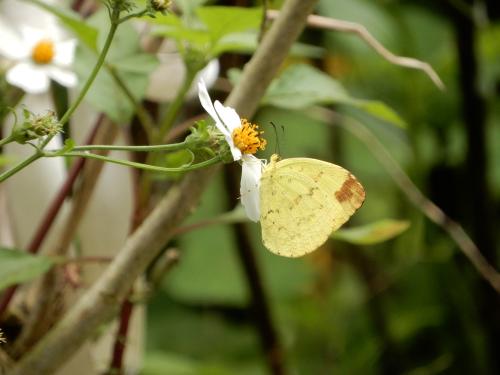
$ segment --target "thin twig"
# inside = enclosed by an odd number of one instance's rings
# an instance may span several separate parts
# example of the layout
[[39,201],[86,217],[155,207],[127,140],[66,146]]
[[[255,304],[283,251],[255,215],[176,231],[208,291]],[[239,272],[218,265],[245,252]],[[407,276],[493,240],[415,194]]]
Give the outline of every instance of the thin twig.
[[500,294],[500,275],[493,266],[489,264],[478,248],[460,224],[450,218],[435,204],[423,194],[380,142],[368,129],[356,121],[340,115],[330,110],[323,109],[319,109],[318,113],[327,118],[337,120],[335,123],[340,124],[346,123],[344,128],[353,134],[367,145],[367,147],[385,168],[401,190],[414,205],[416,207],[421,210],[423,214],[440,227],[448,234],[476,269],[481,276]]
[[[321,16],[315,15],[309,15],[307,22],[309,27],[356,34],[386,60],[393,64],[409,68],[420,70],[427,74],[429,77],[439,89],[444,90],[445,86],[439,76],[429,64],[420,60],[414,58],[399,56],[394,54],[386,48],[368,31],[364,25],[358,23]],[[267,10],[267,16],[273,20],[278,16],[279,11],[273,10]]]
[[[172,230],[192,211],[217,168],[209,168],[189,173],[178,185],[174,185],[137,230],[129,238],[122,249],[97,281],[77,302],[58,323],[11,371],[10,375],[20,375],[31,374],[44,375],[53,373],[94,333],[96,329],[115,315],[120,304],[126,297],[134,281],[145,269],[172,237]],[[259,102],[299,34],[305,26],[307,16],[316,4],[317,0],[289,0],[284,3],[282,13],[265,36],[251,60],[247,64],[242,74],[241,80],[225,102],[246,117],[250,117],[254,114]]]

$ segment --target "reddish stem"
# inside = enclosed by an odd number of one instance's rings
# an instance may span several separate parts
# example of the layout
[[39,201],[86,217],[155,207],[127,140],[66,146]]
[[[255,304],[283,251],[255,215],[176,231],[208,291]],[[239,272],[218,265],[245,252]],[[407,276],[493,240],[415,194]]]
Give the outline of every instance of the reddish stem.
[[126,345],[126,341],[129,327],[129,325],[133,310],[133,304],[128,297],[122,305],[120,316],[119,326],[118,331],[116,335],[113,350],[113,356],[111,362],[110,369],[110,373],[120,375],[122,374],[123,360]]

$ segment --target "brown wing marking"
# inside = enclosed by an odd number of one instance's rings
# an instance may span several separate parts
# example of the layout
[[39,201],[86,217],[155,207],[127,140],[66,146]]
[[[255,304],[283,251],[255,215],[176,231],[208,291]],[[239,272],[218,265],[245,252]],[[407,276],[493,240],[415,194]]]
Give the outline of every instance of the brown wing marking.
[[347,178],[339,190],[335,192],[335,196],[338,201],[342,204],[344,202],[349,202],[356,208],[360,207],[364,200],[365,196],[365,192],[362,186],[353,175],[349,173]]

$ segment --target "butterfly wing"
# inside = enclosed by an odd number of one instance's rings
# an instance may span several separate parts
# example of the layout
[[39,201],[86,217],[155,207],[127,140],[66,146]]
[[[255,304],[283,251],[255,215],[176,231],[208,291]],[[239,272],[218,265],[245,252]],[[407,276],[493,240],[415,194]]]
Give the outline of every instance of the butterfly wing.
[[323,244],[332,232],[344,224],[363,202],[365,194],[362,186],[350,172],[339,166],[318,160],[305,158],[292,158],[276,162],[271,162],[264,171],[261,181],[261,223],[263,243],[268,249],[277,254],[290,257],[298,257],[313,251]]

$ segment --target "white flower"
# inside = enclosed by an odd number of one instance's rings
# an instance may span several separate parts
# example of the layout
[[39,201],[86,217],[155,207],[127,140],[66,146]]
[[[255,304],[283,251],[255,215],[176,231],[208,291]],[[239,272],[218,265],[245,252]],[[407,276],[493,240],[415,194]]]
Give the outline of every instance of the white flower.
[[198,92],[200,101],[203,107],[215,122],[215,125],[224,136],[230,148],[234,161],[239,161],[242,165],[242,174],[240,188],[241,202],[245,209],[247,216],[253,221],[257,222],[260,218],[260,181],[263,165],[262,161],[253,155],[258,149],[262,149],[266,146],[266,141],[260,137],[260,132],[257,131],[258,127],[241,118],[233,108],[224,106],[218,101],[212,102],[207,90],[204,80],[200,80],[198,84]]
[[73,62],[76,40],[61,40],[60,35],[45,30],[33,28],[29,26],[21,26],[15,31],[2,26],[2,41],[0,45],[0,54],[9,60],[11,67],[7,70],[6,77],[7,82],[22,89],[28,93],[37,94],[47,92],[50,86],[50,78],[67,87],[74,87],[77,83],[77,75],[69,68]]

